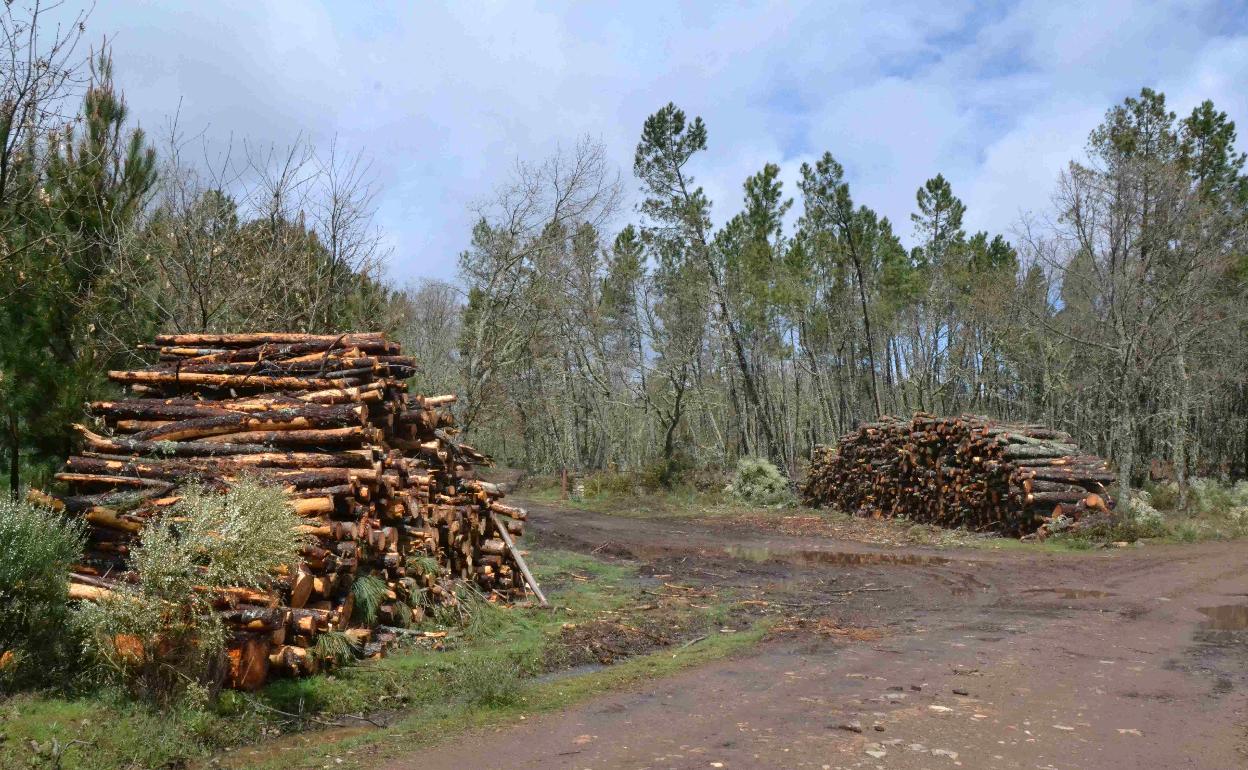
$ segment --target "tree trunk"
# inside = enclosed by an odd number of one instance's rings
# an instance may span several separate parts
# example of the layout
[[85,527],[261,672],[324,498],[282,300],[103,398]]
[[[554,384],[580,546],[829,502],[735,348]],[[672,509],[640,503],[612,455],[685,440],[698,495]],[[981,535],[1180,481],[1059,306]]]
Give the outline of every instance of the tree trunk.
[[878,420],[883,414],[882,405],[877,382],[874,346],[870,323],[863,270],[856,247],[851,240],[850,252],[858,279],[858,287],[861,306],[870,367],[870,382],[875,408],[875,416]]
[[1187,485],[1188,480],[1187,471],[1188,459],[1186,455],[1188,400],[1188,386],[1186,365],[1184,352],[1181,347],[1176,359],[1175,374],[1176,397],[1172,420],[1172,450],[1171,457],[1176,480],[1179,488],[1179,508],[1186,508],[1188,492]]
[[[1120,504],[1127,505],[1130,501],[1134,457],[1135,427],[1131,392],[1120,392],[1118,413],[1115,419],[1114,433],[1116,434],[1114,452],[1118,463],[1119,499]],[[1124,387],[1123,391],[1132,391],[1131,387]]]

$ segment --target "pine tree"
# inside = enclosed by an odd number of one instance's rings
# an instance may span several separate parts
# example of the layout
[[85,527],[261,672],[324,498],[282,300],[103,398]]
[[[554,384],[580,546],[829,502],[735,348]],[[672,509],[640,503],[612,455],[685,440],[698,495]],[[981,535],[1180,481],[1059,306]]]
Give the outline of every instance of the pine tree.
[[3,211],[7,226],[5,270],[17,289],[0,314],[0,395],[3,399],[10,488],[15,494],[21,483],[22,453],[29,452],[31,464],[45,466],[68,453],[69,425],[77,419],[84,402],[104,388],[103,374],[113,356],[150,330],[151,317],[132,266],[123,264],[116,244],[140,213],[155,182],[155,155],[140,129],[126,129],[127,107],[114,85],[111,59],[105,50],[96,57],[77,123],[43,138],[33,138],[16,169],[18,182]]

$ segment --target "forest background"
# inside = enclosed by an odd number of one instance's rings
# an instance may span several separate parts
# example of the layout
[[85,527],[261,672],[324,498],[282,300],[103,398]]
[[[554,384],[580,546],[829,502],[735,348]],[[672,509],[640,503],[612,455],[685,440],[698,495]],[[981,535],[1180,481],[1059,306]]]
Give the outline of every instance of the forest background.
[[1179,116],[1149,87],[1109,108],[1081,155],[1054,180],[1050,210],[1019,221],[1009,233],[968,232],[955,184],[938,174],[917,189],[911,222],[893,223],[854,196],[843,166],[832,152],[802,167],[797,190],[786,190],[773,163],[743,181],[740,199],[712,201],[696,181],[714,128],[669,103],[644,121],[631,171],[616,168],[600,143],[582,138],[549,158],[517,161],[508,184],[481,193],[456,280],[391,285],[367,148],[242,145],[208,160],[174,122],[162,136],[133,126],[106,45],[89,47],[85,25],[41,25],[39,12],[8,6],[0,13],[5,65],[0,70],[0,441],[10,489],[45,482],[67,452],[84,403],[110,393],[105,371],[128,364],[154,332],[387,330],[420,360],[415,390],[456,393],[468,439],[505,463],[537,471],[636,470],[669,485],[697,468],[723,468],[742,456],[763,456],[796,479],[811,448],[882,414],[971,412],[1065,428],[1086,446],[1112,458],[1129,484],[1142,482],[1152,462],[1182,482],[1191,474],[1243,476],[1248,466],[1248,259],[1243,245],[1248,186],[1233,120],[1209,101]]

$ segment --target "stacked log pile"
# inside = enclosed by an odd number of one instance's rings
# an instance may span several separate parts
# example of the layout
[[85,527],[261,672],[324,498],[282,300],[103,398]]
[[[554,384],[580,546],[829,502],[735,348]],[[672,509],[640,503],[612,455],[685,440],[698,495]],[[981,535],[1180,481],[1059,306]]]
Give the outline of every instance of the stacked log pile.
[[1057,519],[1076,520],[1090,512],[1106,512],[1114,505],[1106,490],[1116,479],[1105,460],[1082,452],[1070,435],[1038,425],[1000,423],[978,416],[940,417],[919,413],[909,420],[887,417],[843,436],[834,447],[820,446],[813,451],[811,471],[801,490],[808,504],[833,506],[843,511],[871,516],[903,516],[914,521],[1019,536],[1035,533]]
[[[492,599],[510,601],[538,590],[511,538],[521,534],[526,512],[503,502],[500,488],[476,477],[475,466],[489,459],[458,440],[448,407],[455,397],[410,395],[405,382],[415,362],[379,334],[324,336],[297,334],[160,335],[152,347],[160,361],[147,369],[109,372],[110,379],[128,386],[134,397],[90,404],[90,412],[102,426],[78,426],[84,445],[56,477],[70,491],[51,502],[89,522],[88,549],[75,571],[73,593],[88,599],[117,581],[137,579],[128,572],[127,554],[147,523],[179,499],[179,489],[192,483],[218,490],[249,474],[283,486],[309,537],[298,568],[280,578],[280,590],[272,593],[240,590],[220,607],[234,638],[229,646],[233,686],[253,688],[272,675],[313,673],[320,663],[310,651],[321,632],[347,629],[368,656],[379,656],[396,635],[387,629],[420,617],[424,607],[455,601],[456,582],[470,582]],[[365,573],[384,580],[389,590],[372,629],[353,622],[352,584]]]

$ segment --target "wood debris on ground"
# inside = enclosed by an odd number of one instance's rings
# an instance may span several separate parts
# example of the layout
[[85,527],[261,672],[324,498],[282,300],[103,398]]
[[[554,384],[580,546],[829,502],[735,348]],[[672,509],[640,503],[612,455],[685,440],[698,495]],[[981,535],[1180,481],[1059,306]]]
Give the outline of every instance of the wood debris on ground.
[[[83,446],[56,477],[69,491],[56,497],[33,491],[32,497],[88,521],[88,547],[72,578],[71,596],[89,600],[138,577],[129,572],[127,555],[146,525],[180,499],[178,491],[190,483],[221,491],[248,474],[283,486],[310,539],[302,551],[302,563],[280,578],[276,591],[238,590],[222,600],[221,612],[230,632],[231,685],[251,690],[272,676],[310,674],[323,665],[311,651],[319,633],[346,630],[368,658],[379,656],[401,635],[391,628],[421,617],[426,606],[457,602],[456,585],[470,584],[494,601],[511,601],[532,593],[545,602],[512,538],[522,534],[525,510],[503,503],[500,488],[478,478],[474,467],[490,460],[459,440],[449,408],[456,397],[411,395],[405,382],[416,362],[378,332],[329,335],[262,333],[162,335],[151,346],[159,362],[144,369],[109,372],[112,381],[128,385],[133,397],[92,403],[89,410],[101,427],[78,426]],[[382,578],[389,589],[372,628],[352,621],[352,584],[363,574]]]
[[832,618],[801,616],[788,616],[768,630],[767,638],[772,639],[795,634],[811,634],[844,641],[869,642],[879,641],[884,637],[883,632],[876,628],[841,625]]

